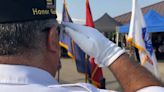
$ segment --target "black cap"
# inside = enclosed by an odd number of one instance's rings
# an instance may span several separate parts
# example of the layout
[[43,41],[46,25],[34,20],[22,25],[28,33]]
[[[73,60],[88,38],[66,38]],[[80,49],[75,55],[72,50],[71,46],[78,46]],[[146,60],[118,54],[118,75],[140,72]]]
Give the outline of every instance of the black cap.
[[35,20],[46,19],[55,19],[57,18],[56,13],[56,0],[0,0],[0,23],[18,22],[25,21]]

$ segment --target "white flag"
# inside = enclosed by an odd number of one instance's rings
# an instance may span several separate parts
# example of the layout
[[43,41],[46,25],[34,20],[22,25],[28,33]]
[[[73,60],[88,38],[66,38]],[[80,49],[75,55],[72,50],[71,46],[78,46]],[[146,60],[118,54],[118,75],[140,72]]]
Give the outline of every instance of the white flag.
[[151,72],[159,79],[160,78],[160,74],[159,73],[157,60],[154,53],[152,45],[152,43],[149,33],[148,34],[146,26],[142,12],[137,2],[137,0],[133,0],[132,14],[131,19],[130,28],[128,36],[128,41],[139,50],[140,60],[142,65],[145,67]]

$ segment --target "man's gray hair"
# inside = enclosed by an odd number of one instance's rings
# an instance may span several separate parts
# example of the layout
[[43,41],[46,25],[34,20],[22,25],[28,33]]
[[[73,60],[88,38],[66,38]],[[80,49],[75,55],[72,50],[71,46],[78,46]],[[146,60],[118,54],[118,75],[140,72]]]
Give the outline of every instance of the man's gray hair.
[[46,20],[37,20],[24,22],[10,23],[4,23],[0,24],[0,55],[11,55],[20,54],[30,50],[36,50],[42,48],[39,45],[42,43],[47,43],[45,42],[48,34],[49,29],[54,26],[57,26],[58,24],[56,20],[54,19],[48,19]]

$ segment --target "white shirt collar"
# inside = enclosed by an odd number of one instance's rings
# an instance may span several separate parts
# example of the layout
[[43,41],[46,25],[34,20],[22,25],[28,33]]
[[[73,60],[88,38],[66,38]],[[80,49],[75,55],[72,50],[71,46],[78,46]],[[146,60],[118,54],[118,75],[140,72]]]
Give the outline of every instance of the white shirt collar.
[[27,66],[16,65],[12,65],[0,64],[0,84],[16,84],[20,85],[31,84],[49,85],[51,85],[58,84],[56,80],[47,72],[41,69]]

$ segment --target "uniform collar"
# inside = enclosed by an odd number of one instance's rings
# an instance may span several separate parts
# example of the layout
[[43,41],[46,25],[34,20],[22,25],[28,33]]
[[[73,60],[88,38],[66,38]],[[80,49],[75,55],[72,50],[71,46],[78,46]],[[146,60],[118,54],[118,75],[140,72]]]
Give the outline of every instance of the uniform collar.
[[27,66],[16,65],[12,65],[0,64],[0,84],[16,84],[20,85],[33,84],[48,85],[57,84],[57,81],[47,72],[41,69]]

